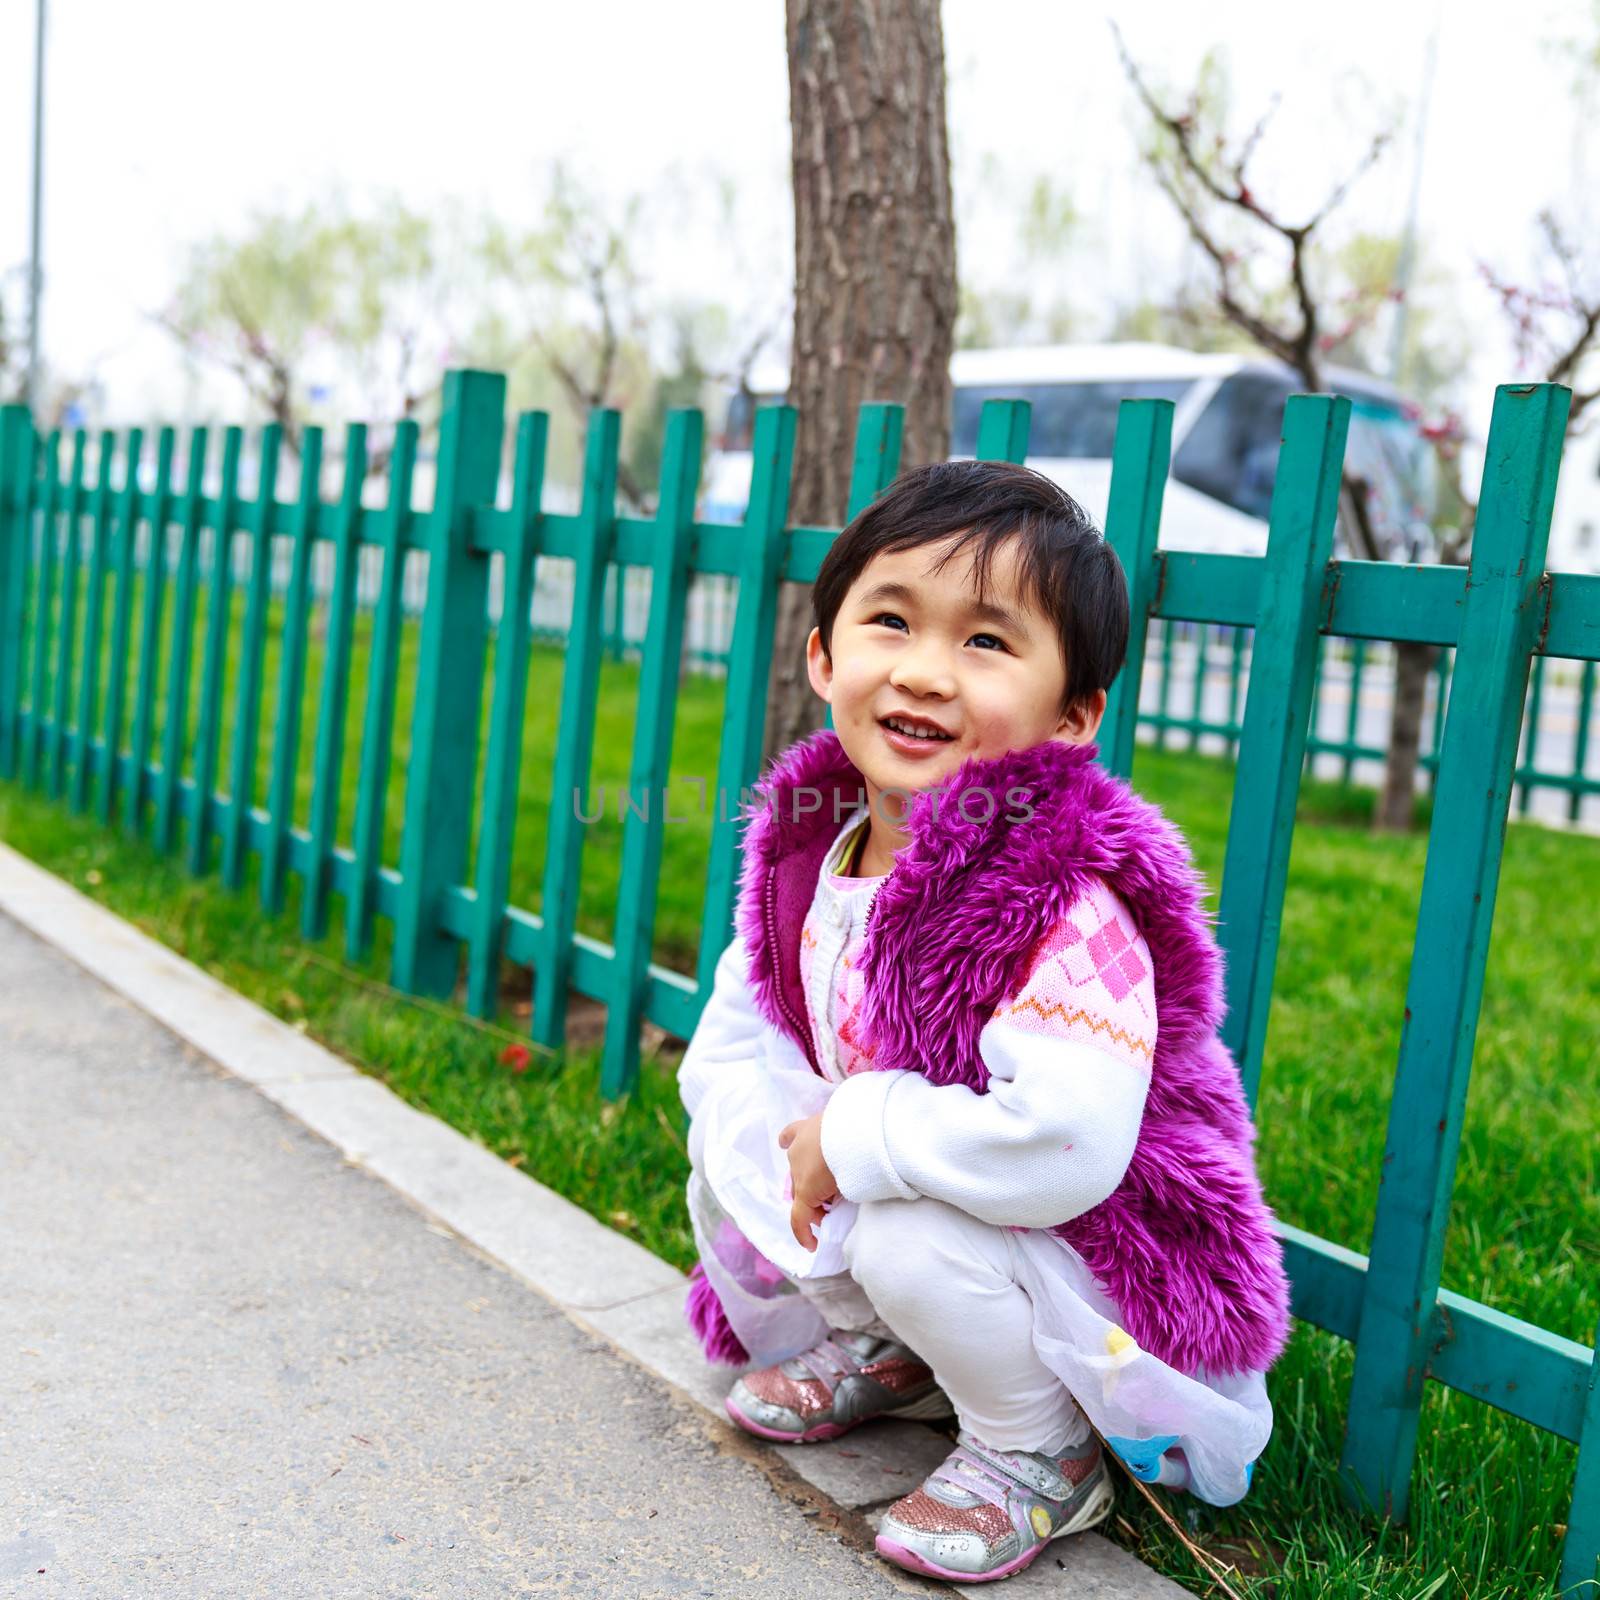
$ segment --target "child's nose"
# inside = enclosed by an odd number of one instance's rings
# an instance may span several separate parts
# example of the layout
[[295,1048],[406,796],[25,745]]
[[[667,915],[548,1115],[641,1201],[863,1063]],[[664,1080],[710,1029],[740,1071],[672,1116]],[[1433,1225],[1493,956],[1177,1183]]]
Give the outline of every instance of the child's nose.
[[899,656],[891,673],[891,684],[914,695],[936,694],[949,698],[955,693],[955,677],[947,654],[941,645],[931,642],[914,645]]

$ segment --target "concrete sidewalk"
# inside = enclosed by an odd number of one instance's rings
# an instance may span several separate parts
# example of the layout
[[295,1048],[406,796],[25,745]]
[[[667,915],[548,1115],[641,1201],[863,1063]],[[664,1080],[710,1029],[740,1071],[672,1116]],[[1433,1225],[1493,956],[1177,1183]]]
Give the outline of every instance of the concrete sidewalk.
[[[864,1512],[912,1487],[948,1444],[909,1424],[873,1425],[836,1447],[776,1451],[743,1437],[709,1409],[726,1383],[685,1349],[680,1276],[55,882],[0,849],[0,1382],[0,1593],[87,1596],[637,1595],[846,1597],[951,1592],[879,1561]],[[1128,1600],[1184,1593],[1096,1535],[1059,1542],[1023,1577],[979,1592]],[[197,1036],[228,1040],[204,1055],[5,915],[7,908],[136,995],[160,1016],[181,1004]],[[252,1087],[210,1056],[285,1063]]]

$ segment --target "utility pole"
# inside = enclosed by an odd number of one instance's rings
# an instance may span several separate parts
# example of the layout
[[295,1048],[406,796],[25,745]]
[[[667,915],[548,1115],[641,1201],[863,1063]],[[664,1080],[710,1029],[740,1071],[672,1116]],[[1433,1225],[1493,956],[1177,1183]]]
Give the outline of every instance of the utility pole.
[[44,63],[46,12],[46,0],[36,0],[36,38],[34,84],[34,112],[28,312],[28,359],[23,400],[29,407],[36,407],[39,400],[40,376],[40,307],[42,295],[42,198]]
[[1441,19],[1438,12],[1426,46],[1417,116],[1410,196],[1395,273],[1394,287],[1397,297],[1390,331],[1389,380],[1402,387],[1405,376],[1405,349],[1410,307],[1410,294],[1415,265],[1417,224],[1420,200],[1425,143],[1437,60]]

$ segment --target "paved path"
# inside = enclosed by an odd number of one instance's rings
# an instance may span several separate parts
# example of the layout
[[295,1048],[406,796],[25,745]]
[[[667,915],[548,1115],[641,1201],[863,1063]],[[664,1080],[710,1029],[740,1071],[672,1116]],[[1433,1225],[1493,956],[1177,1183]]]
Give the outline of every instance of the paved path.
[[951,1592],[904,1576],[828,1529],[834,1513],[767,1452],[748,1445],[279,1110],[0,914],[0,1594],[86,1597],[268,1597],[577,1595],[850,1597]]

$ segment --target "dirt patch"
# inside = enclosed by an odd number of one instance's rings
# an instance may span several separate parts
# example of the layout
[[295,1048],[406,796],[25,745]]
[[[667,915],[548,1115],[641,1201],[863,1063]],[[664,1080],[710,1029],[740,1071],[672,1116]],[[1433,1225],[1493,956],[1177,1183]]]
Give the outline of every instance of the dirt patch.
[[[609,1010],[605,1003],[575,992],[569,993],[563,1047],[575,1053],[598,1050],[603,1046]],[[687,1041],[648,1020],[641,1025],[641,1060],[675,1064],[687,1048]],[[514,976],[502,986],[502,1012],[516,1024],[526,1024],[532,1013],[532,975],[524,969],[515,969]]]

